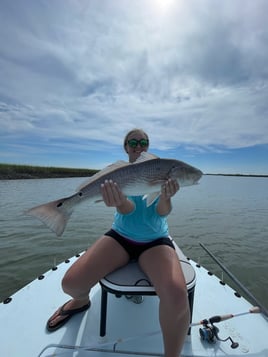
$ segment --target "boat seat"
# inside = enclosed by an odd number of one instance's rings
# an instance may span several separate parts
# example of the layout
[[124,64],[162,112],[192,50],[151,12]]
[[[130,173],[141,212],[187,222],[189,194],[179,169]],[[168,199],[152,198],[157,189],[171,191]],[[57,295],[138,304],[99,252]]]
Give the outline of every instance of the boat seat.
[[[107,305],[108,293],[111,293],[119,297],[123,295],[128,296],[141,295],[139,296],[148,295],[156,295],[155,289],[146,274],[141,269],[137,261],[133,260],[124,266],[112,272],[100,280],[101,292],[101,305],[100,328],[100,337],[105,337],[106,333]],[[192,315],[196,277],[195,270],[183,253],[173,240],[171,239],[175,247],[184,275],[187,287],[190,310],[190,315],[192,320]],[[190,327],[188,333],[190,335]]]

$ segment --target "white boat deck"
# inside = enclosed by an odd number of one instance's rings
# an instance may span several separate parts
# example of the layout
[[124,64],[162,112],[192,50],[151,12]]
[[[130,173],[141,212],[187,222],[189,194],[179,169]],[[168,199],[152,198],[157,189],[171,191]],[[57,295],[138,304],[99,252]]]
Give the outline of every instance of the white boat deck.
[[[107,335],[100,339],[99,332],[101,290],[98,284],[92,291],[91,296],[92,305],[90,309],[84,313],[76,315],[62,328],[52,333],[48,333],[45,328],[47,319],[61,305],[69,299],[62,291],[60,286],[61,278],[66,270],[77,258],[73,257],[69,263],[61,263],[56,270],[47,272],[41,280],[37,279],[12,296],[12,301],[6,304],[0,304],[0,316],[1,356],[9,357],[87,356],[103,357],[120,356],[124,357],[139,356],[163,356],[163,350],[162,340],[158,318],[158,298],[154,296],[145,296],[142,304],[135,304],[123,297],[117,299],[113,294],[108,294]],[[204,357],[209,356],[227,356],[268,357],[268,323],[267,318],[260,314],[249,314],[244,316],[236,317],[216,324],[220,330],[219,335],[223,340],[229,336],[239,344],[238,348],[232,350],[230,341],[211,344],[200,339],[199,327],[192,327],[191,334],[185,341],[182,356]],[[197,274],[193,315],[192,321],[196,322],[217,315],[246,312],[252,307],[245,299],[236,297],[233,290],[226,285],[221,285],[217,277],[209,275],[203,267],[199,268],[192,262]]]

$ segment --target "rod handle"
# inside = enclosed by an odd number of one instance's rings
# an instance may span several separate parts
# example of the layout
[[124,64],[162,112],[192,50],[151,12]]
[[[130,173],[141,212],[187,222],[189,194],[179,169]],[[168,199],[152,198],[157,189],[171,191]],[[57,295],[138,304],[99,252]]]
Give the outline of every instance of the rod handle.
[[260,313],[261,311],[260,307],[259,306],[255,306],[253,307],[248,311],[251,313]]
[[219,315],[211,317],[209,320],[210,323],[215,323],[223,321],[234,317],[234,315],[232,314],[229,314],[225,315],[220,315],[219,317]]

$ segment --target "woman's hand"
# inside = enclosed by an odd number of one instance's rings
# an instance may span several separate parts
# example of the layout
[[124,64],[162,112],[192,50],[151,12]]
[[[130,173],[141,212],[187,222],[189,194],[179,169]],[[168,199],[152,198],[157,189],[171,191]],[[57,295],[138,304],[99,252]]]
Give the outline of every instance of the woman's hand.
[[106,180],[101,186],[101,191],[105,204],[110,207],[116,207],[122,205],[126,199],[126,197],[119,188],[117,184],[111,180]]
[[117,184],[111,180],[106,180],[101,186],[101,191],[103,198],[105,204],[109,207],[116,207],[119,212],[123,214],[124,214],[128,213],[132,211],[134,207],[132,202],[127,199],[127,198],[120,189]]
[[161,198],[166,200],[169,199],[176,194],[179,189],[180,188],[178,183],[177,180],[171,179],[169,179],[162,185],[161,190]]
[[159,215],[168,215],[171,211],[172,207],[171,202],[171,197],[175,195],[179,189],[179,185],[177,181],[173,179],[169,179],[162,185],[161,190],[161,192],[157,207],[157,212],[158,210]]

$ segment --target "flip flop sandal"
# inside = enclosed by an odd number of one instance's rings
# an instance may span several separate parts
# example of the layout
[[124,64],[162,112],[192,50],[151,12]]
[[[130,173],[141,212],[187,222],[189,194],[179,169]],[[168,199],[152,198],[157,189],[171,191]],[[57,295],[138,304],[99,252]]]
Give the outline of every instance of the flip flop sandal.
[[57,315],[58,316],[65,316],[65,318],[61,320],[56,324],[54,325],[50,325],[51,320],[52,320],[57,317],[55,316],[54,318],[55,312],[50,318],[47,322],[46,327],[49,332],[52,332],[60,328],[74,315],[78,313],[80,313],[87,310],[90,307],[91,303],[90,301],[85,305],[79,308],[74,309],[64,310],[64,308],[68,303],[70,300],[64,304],[60,309]]

